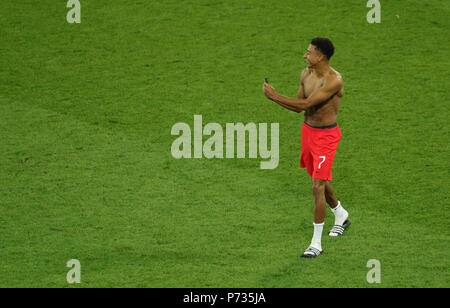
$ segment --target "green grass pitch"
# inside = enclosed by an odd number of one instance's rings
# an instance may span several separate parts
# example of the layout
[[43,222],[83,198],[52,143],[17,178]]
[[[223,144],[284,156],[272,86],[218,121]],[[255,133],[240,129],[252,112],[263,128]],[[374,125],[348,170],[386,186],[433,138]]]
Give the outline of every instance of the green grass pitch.
[[[449,135],[450,3],[446,1],[405,1],[381,0],[381,24],[368,24],[366,0],[289,0],[281,1],[151,0],[95,1],[81,0],[81,24],[68,24],[66,1],[0,1],[0,287],[449,287],[449,281]],[[303,117],[266,100],[260,88],[266,75],[280,93],[295,97],[301,70],[306,66],[302,57],[312,37],[329,37],[337,48],[330,64],[344,76],[346,93],[342,102],[338,120],[343,134],[332,170],[336,195],[350,213],[353,224],[342,238],[330,239],[325,234],[335,221],[330,210],[327,214],[323,243],[325,255],[311,261],[299,258],[312,237],[313,201],[309,176],[298,165],[300,150],[300,129]],[[171,154],[171,127],[179,121],[193,125],[194,114],[203,115],[203,123],[280,123],[280,164],[275,170],[260,170],[260,159],[174,159]],[[81,263],[81,284],[68,285],[66,261],[77,258]],[[366,279],[370,258],[381,262],[381,284],[369,284]]]

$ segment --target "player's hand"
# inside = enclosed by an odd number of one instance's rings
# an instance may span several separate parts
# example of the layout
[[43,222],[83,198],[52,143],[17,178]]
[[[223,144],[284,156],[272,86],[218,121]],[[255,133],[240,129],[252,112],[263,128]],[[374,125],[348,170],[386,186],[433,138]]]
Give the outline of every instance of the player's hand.
[[267,83],[264,83],[263,86],[263,91],[266,97],[270,99],[272,99],[276,93],[275,90],[275,88]]

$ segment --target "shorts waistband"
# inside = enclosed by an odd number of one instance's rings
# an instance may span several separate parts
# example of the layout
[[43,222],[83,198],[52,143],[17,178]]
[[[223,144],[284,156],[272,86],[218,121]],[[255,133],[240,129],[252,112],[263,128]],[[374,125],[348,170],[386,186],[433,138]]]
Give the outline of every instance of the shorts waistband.
[[310,125],[305,122],[304,123],[304,124],[312,128],[321,129],[330,129],[334,128],[338,126],[338,123],[337,122],[331,125],[327,126],[320,126],[322,127],[312,126]]

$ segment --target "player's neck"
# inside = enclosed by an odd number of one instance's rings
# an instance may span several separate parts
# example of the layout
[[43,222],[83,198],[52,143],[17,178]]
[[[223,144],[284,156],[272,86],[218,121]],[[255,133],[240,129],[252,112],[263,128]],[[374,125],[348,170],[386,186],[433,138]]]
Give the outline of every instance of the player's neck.
[[314,68],[314,74],[318,77],[322,77],[326,75],[329,70],[329,66],[328,62],[319,62]]

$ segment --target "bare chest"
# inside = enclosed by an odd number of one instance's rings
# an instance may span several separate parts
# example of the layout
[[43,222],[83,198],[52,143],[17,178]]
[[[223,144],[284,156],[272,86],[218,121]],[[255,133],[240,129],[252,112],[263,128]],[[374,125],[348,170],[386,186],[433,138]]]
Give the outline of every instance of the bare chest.
[[325,85],[325,81],[326,82],[324,78],[318,78],[312,75],[311,75],[306,78],[305,78],[303,86],[304,86],[304,90],[305,98],[307,98],[315,91],[321,88]]

